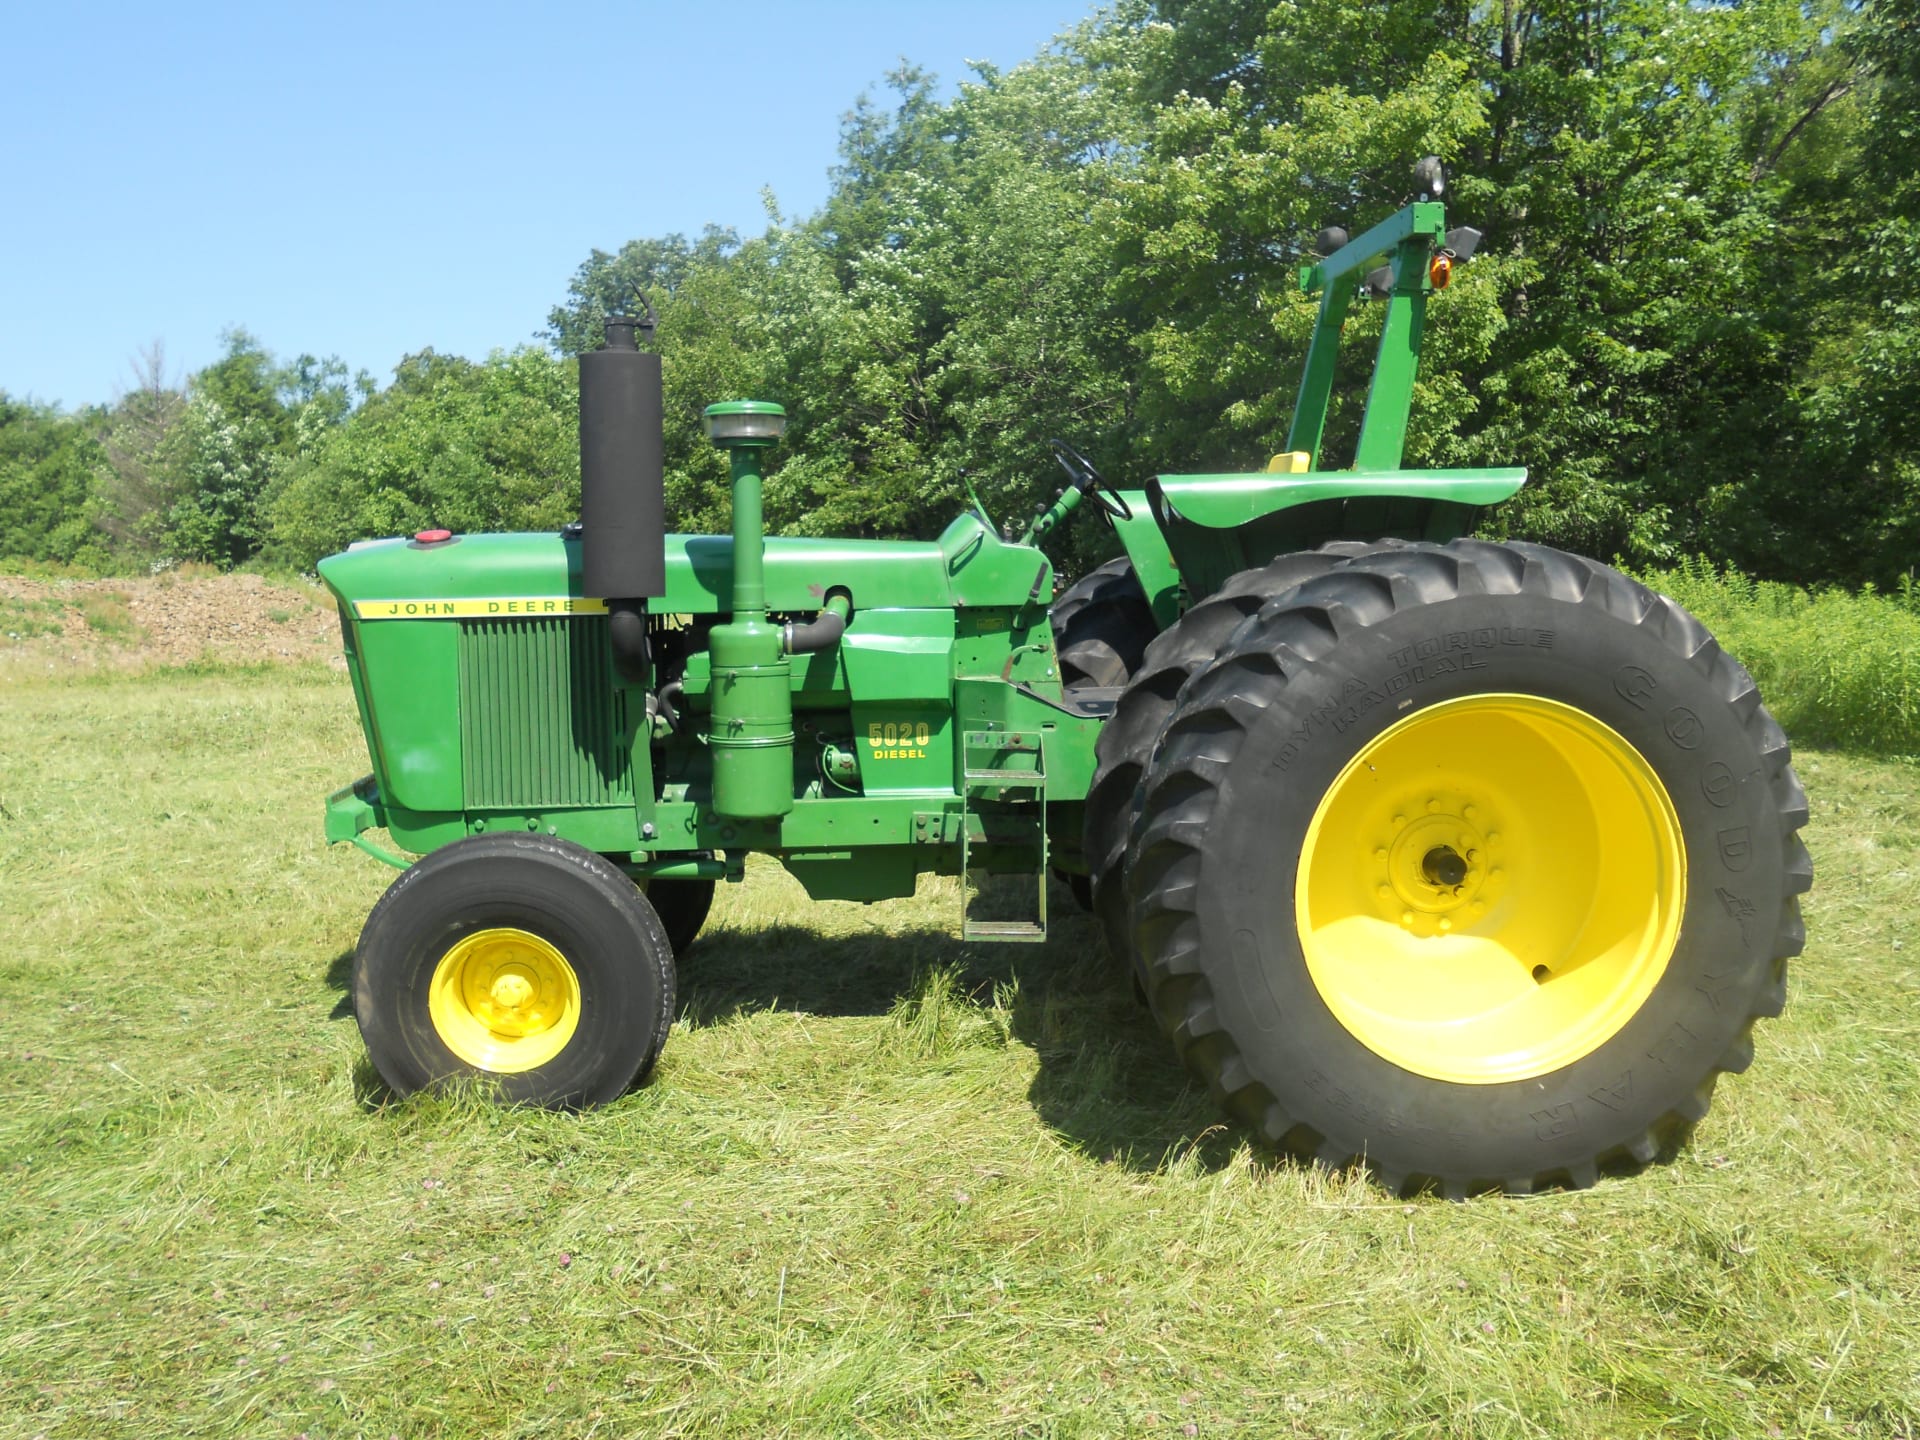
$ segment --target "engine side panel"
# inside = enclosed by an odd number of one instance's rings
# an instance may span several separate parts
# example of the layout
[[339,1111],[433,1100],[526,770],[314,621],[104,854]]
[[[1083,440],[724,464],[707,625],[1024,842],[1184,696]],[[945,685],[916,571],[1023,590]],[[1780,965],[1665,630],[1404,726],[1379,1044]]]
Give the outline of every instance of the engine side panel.
[[[401,846],[421,853],[468,834],[524,829],[559,835],[622,858],[755,849],[779,853],[816,893],[857,899],[910,892],[916,872],[951,867],[961,802],[954,709],[957,684],[1006,695],[979,724],[1006,726],[1030,708],[1035,732],[1058,719],[1059,682],[1047,618],[1053,571],[1036,549],[1004,543],[979,517],[964,515],[934,543],[768,539],[764,564],[769,606],[777,617],[811,618],[830,590],[848,592],[854,606],[844,635],[832,650],[792,656],[794,812],[777,821],[741,822],[713,814],[708,730],[714,674],[705,634],[731,603],[731,541],[724,537],[668,537],[665,595],[647,602],[655,665],[649,685],[627,683],[611,662],[606,603],[584,592],[579,540],[562,534],[472,535],[432,544],[391,539],[357,545],[319,567],[341,607],[347,654],[376,778],[379,820]],[[1058,770],[1068,785],[1083,767],[1062,756]]]

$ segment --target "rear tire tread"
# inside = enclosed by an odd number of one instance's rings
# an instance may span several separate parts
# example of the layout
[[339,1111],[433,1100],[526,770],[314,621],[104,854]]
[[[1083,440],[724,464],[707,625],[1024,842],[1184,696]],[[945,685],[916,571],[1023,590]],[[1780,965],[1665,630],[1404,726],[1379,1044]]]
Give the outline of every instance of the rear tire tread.
[[1123,556],[1097,567],[1072,585],[1051,607],[1049,615],[1062,682],[1066,687],[1107,687],[1125,684],[1140,662],[1141,655],[1157,628],[1146,596],[1127,557]]
[[[1292,553],[1234,575],[1148,644],[1132,679],[1096,744],[1096,771],[1087,797],[1083,846],[1092,877],[1093,905],[1114,960],[1140,974],[1131,954],[1124,898],[1130,820],[1137,789],[1155,744],[1188,679],[1210,661],[1238,628],[1271,601],[1377,547],[1359,542],[1335,542],[1315,551]],[[1384,547],[1399,548],[1399,542],[1387,541]]]
[[[1235,1042],[1214,1016],[1214,992],[1196,964],[1200,941],[1193,897],[1203,840],[1219,797],[1220,776],[1247,737],[1246,716],[1277,702],[1289,676],[1270,660],[1281,638],[1309,664],[1333,648],[1340,631],[1377,624],[1404,606],[1467,593],[1531,592],[1603,610],[1645,628],[1691,662],[1714,650],[1703,669],[1756,745],[1788,840],[1788,885],[1773,931],[1778,978],[1757,995],[1738,1039],[1713,1060],[1700,1082],[1645,1132],[1568,1168],[1534,1175],[1406,1176],[1375,1170],[1396,1187],[1440,1188],[1450,1199],[1527,1180],[1587,1188],[1603,1167],[1638,1165],[1649,1143],[1677,1145],[1706,1113],[1717,1075],[1744,1069],[1752,1057],[1752,1022],[1778,1013],[1784,998],[1785,961],[1805,945],[1797,897],[1811,882],[1811,863],[1793,831],[1805,820],[1806,807],[1784,734],[1762,705],[1743,703],[1753,681],[1742,666],[1721,657],[1702,626],[1672,601],[1597,562],[1530,544],[1456,541],[1446,546],[1400,547],[1352,558],[1265,608],[1180,687],[1178,708],[1168,718],[1143,785],[1145,823],[1136,827],[1129,858],[1132,935],[1140,947],[1149,999],[1190,1070],[1213,1090],[1224,1074],[1243,1074]],[[1270,1144],[1337,1170],[1362,1158],[1290,1115],[1261,1081],[1233,1089],[1228,1109]]]

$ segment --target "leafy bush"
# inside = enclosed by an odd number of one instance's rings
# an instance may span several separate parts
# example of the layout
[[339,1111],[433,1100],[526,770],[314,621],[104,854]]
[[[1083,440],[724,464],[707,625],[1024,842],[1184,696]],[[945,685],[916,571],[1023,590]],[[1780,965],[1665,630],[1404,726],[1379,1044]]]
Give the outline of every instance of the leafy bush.
[[0,391],[0,555],[86,567],[106,560],[105,537],[95,529],[90,504],[93,471],[100,461],[99,448],[86,426],[86,417],[72,419],[47,406],[13,400]]
[[578,515],[577,382],[573,365],[530,348],[495,354],[481,364],[426,351],[403,362],[391,387],[365,402],[351,422],[328,431],[310,453],[293,464],[268,499],[268,559],[308,569],[320,558],[362,538],[407,534],[432,524],[466,532],[556,527]]

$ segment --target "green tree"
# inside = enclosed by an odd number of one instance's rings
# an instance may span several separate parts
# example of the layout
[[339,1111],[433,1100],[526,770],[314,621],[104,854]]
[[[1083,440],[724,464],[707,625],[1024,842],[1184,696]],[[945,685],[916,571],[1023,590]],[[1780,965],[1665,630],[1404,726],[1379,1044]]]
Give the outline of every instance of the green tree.
[[237,328],[222,335],[226,353],[189,380],[187,409],[168,457],[167,502],[160,518],[158,541],[171,556],[231,566],[254,555],[264,535],[260,504],[274,473],[275,461],[291,449],[294,417],[280,396],[282,377],[271,356],[248,332]]
[[[1450,163],[1452,215],[1487,232],[1479,255],[1434,302],[1407,462],[1528,465],[1534,481],[1490,526],[1640,563],[1698,551],[1775,576],[1890,580],[1920,534],[1920,476],[1910,458],[1920,405],[1915,21],[1885,0],[1630,0],[1399,4],[1383,0],[1121,0],[1020,66],[979,68],[946,99],[928,74],[905,64],[845,117],[831,195],[813,216],[782,216],[770,196],[761,234],[668,235],[589,254],[548,319],[556,357],[523,350],[476,363],[421,352],[383,390],[309,355],[282,367],[243,331],[181,393],[155,380],[99,418],[91,508],[119,544],[237,564],[261,548],[300,564],[367,534],[559,524],[577,511],[575,353],[597,344],[604,314],[652,302],[665,369],[669,522],[692,531],[728,524],[725,465],[700,434],[700,410],[719,398],[775,399],[792,417],[766,487],[769,523],[787,531],[873,536],[928,534],[972,492],[1013,523],[1058,485],[1044,441],[1063,434],[1120,481],[1168,470],[1256,467],[1283,444],[1314,309],[1295,274],[1321,224],[1363,229],[1407,199],[1412,159],[1433,152]],[[1327,455],[1339,464],[1354,439],[1378,310],[1354,315]],[[1067,537],[1073,569],[1113,542],[1088,524]]]
[[1065,51],[1003,74],[983,66],[952,102],[936,102],[931,77],[908,66],[889,77],[890,105],[863,98],[845,120],[833,194],[819,214],[796,223],[770,210],[766,232],[742,243],[715,231],[692,250],[678,237],[626,246],[616,258],[597,251],[575,276],[568,304],[554,310],[550,334],[564,351],[588,342],[605,310],[644,281],[660,315],[655,342],[666,358],[669,520],[688,530],[726,525],[725,467],[698,432],[701,406],[742,394],[782,402],[792,419],[766,490],[769,522],[790,531],[878,536],[928,532],[975,485],[999,514],[1016,515],[1054,485],[1044,438],[1063,432],[1098,443],[1126,408],[1125,341],[1107,319],[1102,247],[1092,241],[1093,204],[1108,185],[1130,123],[1121,87],[1096,83],[1100,61]]
[[125,557],[147,558],[156,551],[166,506],[170,503],[171,467],[188,402],[180,385],[168,377],[163,344],[157,342],[141,351],[131,365],[135,385],[106,409],[97,429],[102,454],[95,470],[94,489],[97,519],[115,553]]
[[[1404,6],[1369,0],[1287,0],[1253,23],[1243,6],[1163,3],[1144,24],[1144,90],[1158,114],[1133,201],[1120,214],[1121,270],[1140,309],[1158,301],[1169,311],[1161,328],[1138,330],[1157,393],[1143,397],[1144,442],[1177,457],[1202,451],[1202,437],[1246,463],[1280,438],[1307,317],[1287,275],[1315,226],[1337,221],[1357,233],[1404,199],[1410,158],[1438,152],[1453,169],[1452,214],[1487,232],[1481,255],[1436,303],[1409,457],[1429,463],[1526,463],[1535,478],[1497,524],[1591,553],[1647,559],[1701,547],[1770,563],[1761,532],[1727,526],[1766,500],[1753,486],[1792,442],[1791,388],[1807,325],[1777,267],[1783,233],[1799,219],[1791,186],[1766,183],[1786,152],[1828,127],[1817,113],[1796,131],[1775,121],[1810,71],[1831,64],[1847,10],[1770,0],[1736,6],[1647,3]],[[1350,404],[1334,415],[1334,436],[1350,436],[1358,418]],[[1363,315],[1350,344],[1362,353],[1370,335]]]
[[1814,147],[1801,171],[1787,177],[1816,202],[1809,207],[1820,223],[1800,249],[1815,345],[1804,371],[1803,463],[1775,474],[1772,512],[1780,515],[1806,573],[1893,585],[1912,574],[1920,543],[1920,322],[1920,19],[1909,8],[1873,0],[1843,47],[1856,69],[1812,75],[1800,100],[1803,115],[1819,111],[1822,126],[1853,121],[1858,139],[1853,145]]
[[694,243],[679,234],[629,241],[616,254],[595,249],[569,282],[569,301],[550,310],[547,337],[562,354],[573,355],[601,345],[601,323],[608,314],[642,314],[645,302],[657,307],[669,304],[695,273],[721,266],[740,245],[736,232],[710,225]]
[[360,538],[406,534],[435,524],[465,531],[555,527],[578,515],[577,385],[574,366],[532,348],[491,355],[483,364],[423,351],[402,361],[391,386],[366,400],[346,421],[327,430],[308,452],[292,460],[267,509],[270,557],[304,567]]
[[52,407],[14,400],[0,391],[0,556],[96,565],[108,559],[104,535],[94,526],[93,477],[101,458],[94,432],[99,417],[93,412],[64,415]]

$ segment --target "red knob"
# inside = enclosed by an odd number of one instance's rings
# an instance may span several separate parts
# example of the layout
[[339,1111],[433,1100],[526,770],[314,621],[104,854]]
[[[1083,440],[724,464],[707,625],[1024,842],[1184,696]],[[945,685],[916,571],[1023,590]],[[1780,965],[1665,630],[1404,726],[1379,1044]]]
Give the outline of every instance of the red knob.
[[417,532],[414,538],[418,543],[429,544],[443,542],[452,539],[452,532],[446,529],[436,528]]

